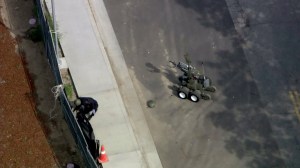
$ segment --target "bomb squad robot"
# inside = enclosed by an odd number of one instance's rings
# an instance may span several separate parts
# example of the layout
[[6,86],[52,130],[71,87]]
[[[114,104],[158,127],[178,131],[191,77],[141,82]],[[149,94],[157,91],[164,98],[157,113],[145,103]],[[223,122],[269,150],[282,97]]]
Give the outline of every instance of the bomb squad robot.
[[209,100],[211,99],[211,96],[205,92],[216,92],[216,87],[212,85],[212,81],[209,77],[205,76],[204,72],[203,63],[202,64],[203,71],[202,73],[197,69],[195,67],[191,66],[191,62],[188,55],[186,55],[188,54],[184,55],[186,63],[180,62],[176,63],[172,61],[170,61],[171,63],[184,73],[184,74],[179,77],[180,85],[177,90],[177,94],[179,98],[184,99],[188,99],[194,102],[198,102],[200,99]]

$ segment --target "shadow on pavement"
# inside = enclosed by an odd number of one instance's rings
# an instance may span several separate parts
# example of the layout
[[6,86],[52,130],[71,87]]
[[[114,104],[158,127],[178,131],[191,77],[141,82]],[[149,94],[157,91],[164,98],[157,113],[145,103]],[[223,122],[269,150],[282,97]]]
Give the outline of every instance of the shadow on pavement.
[[200,0],[202,1],[196,0],[187,0],[189,1],[183,0],[176,0],[177,3],[185,7],[193,10],[199,13],[198,20],[201,24],[202,25],[209,28],[212,28],[220,32],[225,36],[231,35],[235,33],[232,28],[233,22],[231,19],[226,3],[224,0],[215,1],[205,0]]
[[[200,1],[192,0],[187,1],[183,0],[176,0],[178,4],[195,11],[199,14],[198,20],[203,26],[214,29],[223,35],[231,38],[233,50],[220,50],[215,51],[218,61],[205,63],[207,67],[218,70],[219,78],[215,81],[220,87],[220,91],[225,98],[221,100],[221,104],[225,105],[225,110],[215,111],[210,112],[206,117],[209,120],[218,128],[231,133],[224,141],[226,150],[234,154],[241,160],[247,160],[247,167],[252,168],[279,167],[297,167],[290,158],[295,158],[295,151],[300,149],[291,149],[287,146],[281,145],[279,150],[279,141],[290,142],[295,144],[299,144],[297,138],[288,130],[297,127],[293,114],[289,114],[290,102],[286,92],[285,88],[278,90],[271,90],[272,96],[277,101],[272,101],[271,96],[262,95],[270,101],[266,102],[262,97],[261,93],[258,89],[259,81],[255,80],[256,78],[252,73],[242,47],[244,41],[239,37],[234,29],[234,26],[225,1],[216,1],[204,0]],[[295,67],[296,64],[288,61],[282,57],[276,58],[289,67],[294,67],[295,72],[300,72]],[[281,54],[287,54],[289,58],[295,54],[292,52],[282,50]],[[286,38],[277,40],[287,42]],[[276,109],[276,111],[268,111],[271,109]],[[283,31],[275,31],[279,34]],[[249,47],[248,50],[256,50]],[[280,37],[285,37],[282,33]],[[263,35],[258,38],[264,38]],[[273,84],[277,86],[281,84]]]

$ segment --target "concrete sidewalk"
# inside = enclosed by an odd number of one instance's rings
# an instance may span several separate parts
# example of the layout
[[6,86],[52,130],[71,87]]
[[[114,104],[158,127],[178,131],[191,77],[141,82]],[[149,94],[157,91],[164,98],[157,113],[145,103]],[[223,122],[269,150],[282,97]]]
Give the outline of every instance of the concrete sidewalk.
[[[123,167],[134,168],[149,167],[158,168],[162,167],[157,151],[148,127],[139,101],[131,80],[122,54],[113,30],[104,5],[102,1],[76,0],[55,1],[56,16],[61,45],[65,56],[66,62],[71,74],[79,96],[87,96],[95,98],[98,102],[100,107],[97,113],[91,121],[97,139],[100,139],[101,144],[105,145],[110,162],[104,164],[104,168],[114,168]],[[47,5],[51,12],[51,1],[47,0]]]

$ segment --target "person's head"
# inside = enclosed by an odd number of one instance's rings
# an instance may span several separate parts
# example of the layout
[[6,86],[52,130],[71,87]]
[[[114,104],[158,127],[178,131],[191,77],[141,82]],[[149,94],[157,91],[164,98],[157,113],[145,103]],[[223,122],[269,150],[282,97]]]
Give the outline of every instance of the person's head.
[[81,100],[80,99],[76,99],[74,103],[76,106],[80,106],[81,104]]

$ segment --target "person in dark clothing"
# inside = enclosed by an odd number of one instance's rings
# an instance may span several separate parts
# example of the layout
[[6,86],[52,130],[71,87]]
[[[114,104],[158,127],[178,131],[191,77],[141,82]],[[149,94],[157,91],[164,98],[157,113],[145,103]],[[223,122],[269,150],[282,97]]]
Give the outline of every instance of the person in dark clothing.
[[86,115],[88,120],[90,120],[96,113],[98,108],[98,104],[96,100],[92,98],[88,97],[77,97],[79,98],[74,101],[75,106],[74,110],[77,111],[79,112],[77,113],[82,113]]

